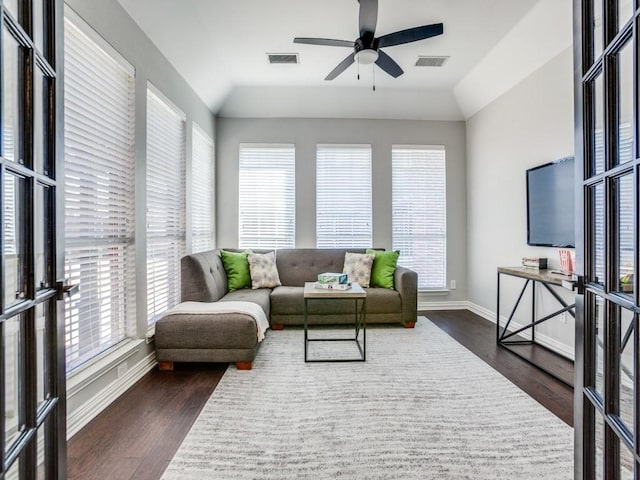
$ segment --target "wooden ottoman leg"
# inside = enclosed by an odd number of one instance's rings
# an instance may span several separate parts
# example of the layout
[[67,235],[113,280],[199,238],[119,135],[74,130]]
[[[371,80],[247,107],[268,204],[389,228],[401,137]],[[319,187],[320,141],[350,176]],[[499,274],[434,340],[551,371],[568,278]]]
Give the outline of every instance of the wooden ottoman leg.
[[158,361],[159,370],[162,371],[173,371],[174,369],[174,362],[172,361],[160,361],[159,363]]
[[417,322],[405,322],[404,324],[404,328],[414,328],[416,323]]
[[279,331],[284,329],[284,325],[282,324],[273,324],[272,326],[271,324],[271,329],[274,330],[279,330]]
[[236,368],[239,370],[251,370],[252,368],[252,362],[250,361],[240,361],[236,362]]

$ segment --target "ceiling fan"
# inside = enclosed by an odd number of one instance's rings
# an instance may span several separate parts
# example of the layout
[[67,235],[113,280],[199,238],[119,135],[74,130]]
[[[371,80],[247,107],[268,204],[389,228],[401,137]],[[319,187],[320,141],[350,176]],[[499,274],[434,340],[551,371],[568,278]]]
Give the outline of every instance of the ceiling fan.
[[397,45],[409,43],[440,35],[443,33],[443,24],[439,23],[411,28],[384,35],[379,37],[375,37],[378,12],[378,0],[358,0],[360,4],[359,17],[359,26],[360,36],[354,41],[319,38],[299,37],[294,38],[294,43],[344,47],[353,48],[353,52],[334,68],[324,80],[333,80],[355,62],[359,64],[370,64],[374,63],[395,79],[404,73],[401,67],[388,55],[380,49]]

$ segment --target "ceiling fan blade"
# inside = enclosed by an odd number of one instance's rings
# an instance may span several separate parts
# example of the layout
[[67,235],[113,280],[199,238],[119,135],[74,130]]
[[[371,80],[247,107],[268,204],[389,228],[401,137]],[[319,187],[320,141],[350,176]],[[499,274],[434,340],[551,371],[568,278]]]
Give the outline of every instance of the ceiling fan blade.
[[331,39],[317,38],[301,37],[297,37],[292,41],[295,43],[317,45],[334,46],[343,47],[347,47],[354,48],[354,42],[352,41]]
[[378,14],[378,0],[359,0],[360,5],[359,16],[359,21],[360,37],[365,37],[368,32],[372,37],[375,32]]
[[332,80],[338,76],[352,64],[354,63],[355,52],[348,56],[329,73],[325,79],[326,80]]
[[413,42],[440,35],[443,33],[443,26],[442,22],[437,24],[434,24],[416,27],[384,35],[378,38],[378,48],[382,48],[392,46]]
[[383,70],[390,75],[395,78],[396,78],[403,74],[404,72],[400,66],[388,55],[384,52],[378,49],[378,58],[375,63]]

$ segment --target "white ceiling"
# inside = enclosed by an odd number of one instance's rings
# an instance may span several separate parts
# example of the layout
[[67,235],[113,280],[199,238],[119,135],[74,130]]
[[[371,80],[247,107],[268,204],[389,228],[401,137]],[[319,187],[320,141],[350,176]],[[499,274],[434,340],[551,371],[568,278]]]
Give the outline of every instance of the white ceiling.
[[[332,82],[323,78],[351,51],[347,48],[293,44],[293,37],[300,36],[354,40],[358,35],[358,0],[117,0],[210,108],[221,116],[261,116],[383,118],[413,118],[458,120],[468,116],[470,110],[460,103],[454,91],[495,47],[515,33],[514,29],[544,5],[566,4],[570,15],[570,0],[380,0],[376,36],[411,27],[440,22],[444,23],[444,34],[438,37],[384,49],[404,70],[406,74],[394,79],[376,67],[375,74],[376,91],[372,92],[373,74],[371,66],[360,68],[361,80],[356,79],[357,66],[352,66]],[[299,53],[299,65],[270,65],[265,53]],[[451,56],[444,67],[414,67],[418,55]],[[543,26],[537,25],[536,35],[545,35]],[[570,16],[566,28],[571,38]]]

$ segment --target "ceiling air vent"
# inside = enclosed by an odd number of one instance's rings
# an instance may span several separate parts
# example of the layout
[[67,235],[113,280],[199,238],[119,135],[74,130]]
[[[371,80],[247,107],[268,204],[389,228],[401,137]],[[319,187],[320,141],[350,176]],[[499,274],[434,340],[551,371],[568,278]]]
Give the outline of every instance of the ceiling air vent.
[[279,54],[271,53],[267,54],[270,64],[299,64],[298,54],[296,53]]
[[422,67],[442,67],[446,63],[450,56],[419,56],[417,62],[416,60],[415,66]]

